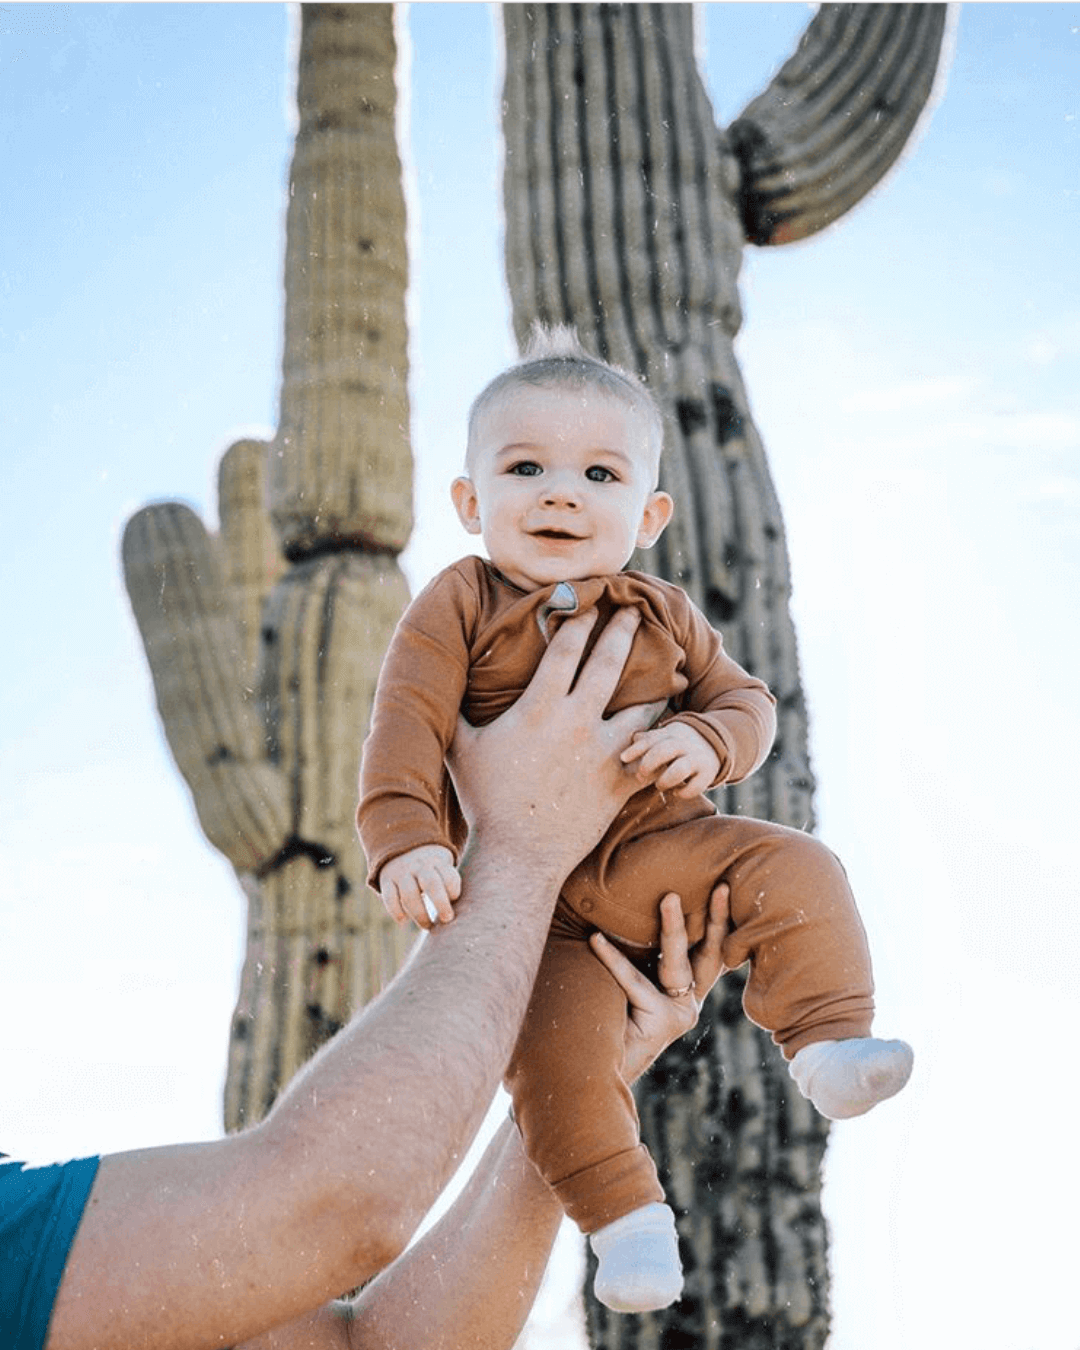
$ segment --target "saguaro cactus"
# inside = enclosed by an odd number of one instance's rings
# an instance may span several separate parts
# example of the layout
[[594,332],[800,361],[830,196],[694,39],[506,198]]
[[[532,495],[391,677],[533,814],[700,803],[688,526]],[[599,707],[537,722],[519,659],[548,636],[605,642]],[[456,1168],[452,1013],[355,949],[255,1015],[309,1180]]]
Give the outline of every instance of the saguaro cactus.
[[271,444],[243,440],[226,451],[219,472],[219,536],[211,535],[189,508],[173,502],[146,507],[128,522],[123,542],[125,580],[149,661],[165,733],[208,838],[232,862],[248,900],[248,944],[231,1038],[225,1110],[228,1129],[261,1117],[288,1076],[398,967],[404,940],[363,885],[365,866],[353,829],[358,753],[383,652],[409,593],[396,559],[411,531],[411,463],[407,403],[405,210],[395,132],[395,43],[391,5],[301,5],[298,116],[287,220],[285,341],[279,429]]
[[[770,762],[746,784],[723,792],[721,808],[811,829],[813,780],[808,758],[806,714],[789,607],[789,567],[780,509],[735,358],[733,341],[742,320],[736,282],[744,243],[779,244],[811,234],[858,202],[895,161],[925,107],[937,68],[945,20],[941,5],[825,5],[812,21],[794,57],[726,132],[718,129],[696,65],[689,5],[505,5],[505,193],[507,269],[519,341],[535,319],[575,324],[587,346],[643,375],[662,401],[669,422],[662,480],[679,505],[659,548],[639,561],[684,586],[717,624],[735,658],[769,683],[779,699],[779,735]],[[679,1216],[688,1281],[683,1301],[662,1314],[618,1318],[592,1300],[587,1309],[593,1343],[609,1347],[820,1347],[828,1330],[826,1236],[819,1201],[819,1173],[826,1125],[791,1086],[778,1053],[740,1014],[741,985],[731,977],[706,1010],[700,1039],[673,1047],[641,1092],[643,1127]]]

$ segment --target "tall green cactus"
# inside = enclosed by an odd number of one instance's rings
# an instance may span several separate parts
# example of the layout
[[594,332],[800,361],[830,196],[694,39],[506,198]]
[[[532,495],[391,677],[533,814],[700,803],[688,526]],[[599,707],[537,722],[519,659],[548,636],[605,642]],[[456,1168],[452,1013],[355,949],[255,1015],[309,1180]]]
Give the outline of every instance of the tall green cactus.
[[[859,201],[897,159],[928,101],[946,24],[942,5],[823,5],[794,55],[726,133],[718,128],[696,65],[689,5],[504,5],[505,57],[504,122],[507,271],[519,341],[534,321],[574,323],[587,346],[645,376],[665,408],[668,425],[662,480],[678,504],[675,518],[655,550],[638,562],[683,585],[723,632],[734,657],[769,683],[780,700],[778,741],[767,765],[745,784],[721,793],[720,808],[810,829],[814,819],[806,714],[789,606],[789,567],[781,512],[732,347],[741,322],[737,280],[744,243],[778,244],[811,235]],[[590,1299],[587,1312],[593,1342],[606,1347],[694,1346],[696,1350],[821,1347],[828,1331],[826,1236],[819,1195],[826,1125],[791,1086],[778,1053],[740,1013],[741,984],[731,977],[706,1009],[701,1040],[674,1046],[641,1091],[643,1129],[679,1215],[688,1280],[685,1298],[664,1313],[621,1318]]]
[[273,442],[242,441],[225,452],[219,473],[219,535],[210,534],[190,509],[174,502],[146,507],[129,521],[122,541],[125,581],[147,654],[165,732],[208,839],[232,862],[248,901],[248,943],[230,1044],[224,1121],[230,1129],[263,1116],[283,1082],[398,968],[405,940],[364,885],[365,866],[354,829],[358,754],[383,653],[409,594],[396,559],[411,532],[412,464],[408,433],[405,209],[395,131],[395,44],[392,5],[302,5],[297,95],[299,112],[287,217],[285,338],[279,427]]

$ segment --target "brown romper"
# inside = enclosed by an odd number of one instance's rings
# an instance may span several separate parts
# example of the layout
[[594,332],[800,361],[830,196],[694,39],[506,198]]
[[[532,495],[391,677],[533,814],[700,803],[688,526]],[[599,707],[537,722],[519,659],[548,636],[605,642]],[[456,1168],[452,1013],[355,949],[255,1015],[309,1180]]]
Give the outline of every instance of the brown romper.
[[[648,786],[629,800],[600,843],[565,882],[506,1083],[529,1155],[574,1221],[588,1234],[650,1201],[664,1199],[654,1164],[640,1140],[636,1108],[620,1073],[627,1000],[619,986],[592,953],[586,938],[597,929],[635,949],[659,945],[659,900],[671,890],[681,895],[691,943],[702,937],[711,890],[722,879],[730,885],[731,930],[722,953],[730,969],[751,962],[743,1007],[752,1020],[769,1031],[787,1058],[815,1041],[869,1035],[873,1011],[873,984],[865,933],[842,868],[833,854],[807,833],[750,818],[719,815],[707,798],[681,799]],[[644,617],[609,712],[659,699],[709,741],[721,761],[715,785],[742,781],[764,761],[775,733],[775,700],[765,685],[727,656],[718,635],[679,587],[634,571],[523,592],[480,558],[468,557],[446,569],[413,601],[396,630],[383,665],[363,755],[358,825],[373,887],[385,862],[415,847],[439,842],[459,856],[466,833],[444,762],[460,710],[474,726],[491,721],[513,703],[531,679],[558,615],[596,606],[602,623],[619,606],[634,605]]]

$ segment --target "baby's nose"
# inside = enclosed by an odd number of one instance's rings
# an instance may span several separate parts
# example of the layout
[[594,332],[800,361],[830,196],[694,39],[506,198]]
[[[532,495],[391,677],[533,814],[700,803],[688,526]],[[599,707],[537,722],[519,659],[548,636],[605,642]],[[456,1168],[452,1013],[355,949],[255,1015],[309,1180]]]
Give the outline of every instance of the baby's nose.
[[580,497],[576,485],[572,480],[565,479],[550,479],[545,484],[542,494],[542,501],[548,505],[575,506],[579,505]]

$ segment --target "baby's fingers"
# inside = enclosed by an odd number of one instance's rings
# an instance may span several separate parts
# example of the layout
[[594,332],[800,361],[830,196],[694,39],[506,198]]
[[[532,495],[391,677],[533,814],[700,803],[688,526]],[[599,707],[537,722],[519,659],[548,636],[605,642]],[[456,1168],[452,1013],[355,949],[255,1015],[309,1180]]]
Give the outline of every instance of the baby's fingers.
[[687,785],[695,778],[694,766],[686,756],[680,756],[671,762],[655,779],[655,786],[662,791],[667,791]]
[[635,736],[634,740],[620,753],[620,758],[623,763],[630,763],[639,759],[647,753],[652,742],[647,733],[642,733]]
[[456,869],[451,864],[433,863],[418,870],[417,881],[422,897],[426,916],[433,922],[450,923],[454,917],[452,901],[460,895],[460,879]]
[[400,925],[406,922],[408,916],[403,906],[396,886],[392,883],[387,883],[380,889],[380,896],[388,914],[394,922]]
[[712,780],[710,775],[701,770],[692,773],[690,777],[676,790],[675,795],[681,798],[690,798],[704,794],[710,788]]
[[461,889],[461,883],[460,874],[455,866],[447,864],[442,871],[443,881],[448,897],[452,900],[460,899]]
[[428,907],[427,897],[421,892],[417,892],[415,897],[410,897],[405,903],[405,908],[409,919],[422,929],[430,930],[438,919]]
[[422,889],[416,876],[411,874],[389,884],[396,890],[397,902],[405,919],[414,922],[421,928],[428,929],[432,926],[433,920],[425,905]]
[[453,906],[444,886],[438,878],[424,884],[422,890],[421,898],[426,918],[433,922],[450,923],[454,917]]
[[637,778],[643,782],[655,781],[660,772],[679,755],[679,750],[666,740],[649,739],[645,743],[645,747],[637,761],[635,770]]
[[383,908],[395,923],[404,923],[408,917],[397,893],[397,887],[390,886],[381,892]]

